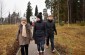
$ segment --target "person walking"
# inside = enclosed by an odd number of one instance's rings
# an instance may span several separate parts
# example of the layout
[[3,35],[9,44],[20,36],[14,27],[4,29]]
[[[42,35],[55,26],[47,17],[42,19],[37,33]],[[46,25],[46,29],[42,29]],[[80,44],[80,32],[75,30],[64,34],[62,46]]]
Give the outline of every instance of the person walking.
[[49,39],[51,43],[51,49],[53,53],[55,52],[54,43],[54,30],[57,36],[57,32],[54,21],[53,20],[53,16],[51,15],[49,16],[48,17],[46,24],[47,35],[46,42],[46,48],[50,47],[49,46]]
[[21,48],[21,55],[28,55],[28,49],[31,38],[32,34],[31,31],[30,24],[27,24],[27,22],[26,18],[22,18],[21,20],[21,24],[19,26],[19,30],[18,31],[16,40],[18,41]]
[[42,20],[42,16],[40,12],[37,16],[37,20],[34,26],[33,39],[34,37],[35,43],[36,45],[37,43],[37,47],[39,54],[40,55],[44,55],[44,47],[46,34],[46,29],[45,24]]

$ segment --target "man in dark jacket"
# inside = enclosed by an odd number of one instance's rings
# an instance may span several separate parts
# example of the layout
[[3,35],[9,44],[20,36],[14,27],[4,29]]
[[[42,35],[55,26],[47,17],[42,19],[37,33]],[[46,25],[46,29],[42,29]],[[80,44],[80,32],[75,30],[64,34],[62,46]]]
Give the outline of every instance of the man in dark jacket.
[[51,48],[52,52],[55,52],[54,45],[54,30],[57,36],[57,34],[56,27],[54,21],[53,20],[53,16],[51,14],[48,18],[47,22],[46,23],[47,36],[46,43],[48,49],[49,45],[49,38],[51,43]]

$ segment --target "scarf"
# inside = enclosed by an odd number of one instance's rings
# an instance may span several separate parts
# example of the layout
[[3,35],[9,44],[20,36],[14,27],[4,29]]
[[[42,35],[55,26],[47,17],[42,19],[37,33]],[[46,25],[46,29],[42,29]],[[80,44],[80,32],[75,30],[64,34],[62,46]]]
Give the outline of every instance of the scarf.
[[26,24],[22,24],[22,35],[23,37],[27,37],[26,29],[26,25],[25,27]]

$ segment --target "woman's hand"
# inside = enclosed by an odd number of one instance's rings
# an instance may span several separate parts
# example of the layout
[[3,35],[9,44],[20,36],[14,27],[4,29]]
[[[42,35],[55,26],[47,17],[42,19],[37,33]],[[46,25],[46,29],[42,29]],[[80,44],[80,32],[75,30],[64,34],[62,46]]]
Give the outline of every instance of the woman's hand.
[[33,41],[33,38],[29,39],[32,41]]
[[20,40],[16,39],[17,42],[20,42],[18,41]]

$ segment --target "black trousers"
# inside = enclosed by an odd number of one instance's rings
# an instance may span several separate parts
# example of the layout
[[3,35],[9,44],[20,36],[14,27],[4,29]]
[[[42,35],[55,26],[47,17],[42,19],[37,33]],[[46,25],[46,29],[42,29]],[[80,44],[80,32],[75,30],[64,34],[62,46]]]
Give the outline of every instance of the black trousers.
[[54,34],[50,35],[48,35],[46,41],[46,45],[49,46],[49,40],[51,44],[51,50],[54,50]]
[[26,45],[22,45],[20,46],[21,48],[21,55],[28,55],[28,49],[29,45],[27,43]]

